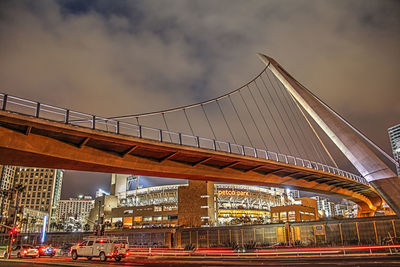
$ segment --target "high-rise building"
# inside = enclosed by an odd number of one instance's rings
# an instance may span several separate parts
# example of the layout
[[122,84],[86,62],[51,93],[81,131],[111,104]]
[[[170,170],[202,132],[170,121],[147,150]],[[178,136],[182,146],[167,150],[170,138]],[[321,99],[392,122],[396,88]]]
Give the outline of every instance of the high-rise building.
[[326,217],[334,217],[336,216],[335,211],[335,203],[330,201],[328,201],[328,205],[327,212],[328,216]]
[[345,218],[353,218],[354,216],[353,209],[353,205],[347,203],[345,204],[335,204],[335,216],[342,216]]
[[286,193],[288,196],[294,198],[292,199],[300,198],[300,192],[301,191],[297,190],[286,189]]
[[71,198],[68,200],[60,200],[59,202],[58,215],[58,219],[62,221],[68,221],[71,217],[73,221],[81,223],[82,225],[86,224],[87,218],[91,210],[94,206],[94,201],[91,196],[80,196],[77,198]]
[[312,198],[317,200],[317,207],[320,214],[328,218],[330,217],[334,217],[335,215],[335,203],[332,202],[325,198],[318,196],[314,196],[316,197],[312,197]]
[[[388,129],[389,136],[391,144],[394,157],[395,160],[400,163],[400,124],[398,124]],[[397,173],[400,177],[400,168],[398,165],[397,169]]]
[[60,199],[63,174],[63,170],[54,169],[32,168],[26,168],[22,167],[17,169],[14,184],[24,184],[26,187],[20,198],[20,207],[36,210],[47,213],[49,217],[48,223],[56,220],[57,213],[56,212],[58,204]]
[[16,170],[16,166],[0,165],[0,190],[7,190],[11,189],[14,183],[14,179]]
[[13,187],[15,174],[16,172],[16,166],[0,165],[0,217],[0,223],[2,222],[3,218],[7,218],[8,217],[8,213],[10,206],[10,202],[9,198],[10,190]]

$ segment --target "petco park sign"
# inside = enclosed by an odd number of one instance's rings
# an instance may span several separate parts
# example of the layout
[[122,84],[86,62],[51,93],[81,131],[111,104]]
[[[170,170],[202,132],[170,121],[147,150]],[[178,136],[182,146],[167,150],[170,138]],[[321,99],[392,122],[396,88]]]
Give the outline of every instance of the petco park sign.
[[218,196],[249,196],[249,192],[248,191],[236,190],[232,190],[225,189],[221,190],[218,190]]

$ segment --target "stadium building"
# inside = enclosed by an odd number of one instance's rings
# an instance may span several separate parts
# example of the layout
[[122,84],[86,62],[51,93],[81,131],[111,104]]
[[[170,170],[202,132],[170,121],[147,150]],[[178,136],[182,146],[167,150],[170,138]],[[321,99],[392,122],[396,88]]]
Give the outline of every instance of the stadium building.
[[144,177],[129,175],[112,174],[110,196],[114,196],[118,201],[117,207],[113,208],[110,213],[104,215],[104,221],[109,223],[113,226],[120,221],[119,225],[128,228],[163,227],[175,227],[179,226],[192,227],[201,227],[227,225],[259,224],[271,222],[270,208],[274,206],[283,206],[292,204],[295,200],[286,193],[285,189],[255,186],[219,183],[215,183],[207,181],[190,181],[175,179],[168,179]]

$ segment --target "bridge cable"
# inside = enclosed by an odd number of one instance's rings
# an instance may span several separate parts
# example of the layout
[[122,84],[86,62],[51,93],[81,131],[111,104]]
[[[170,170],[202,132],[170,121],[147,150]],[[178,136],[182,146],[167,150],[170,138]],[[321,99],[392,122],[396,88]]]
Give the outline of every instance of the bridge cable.
[[[286,96],[284,91],[287,91],[282,89],[285,89],[280,86],[280,84],[275,76],[272,77],[276,78],[274,80],[277,85],[282,96],[286,103],[286,105],[284,105],[280,100],[281,105],[285,107],[289,107],[289,110],[291,114],[291,116],[290,117],[288,113],[285,108],[285,112],[289,119],[291,125],[296,135],[305,154],[309,159],[313,158],[314,157],[310,156],[309,152],[306,148],[304,142],[307,138],[305,136],[302,128],[299,123],[299,121],[295,119],[296,124],[303,136],[303,138],[301,138],[296,129],[292,120],[295,116],[294,114],[295,114],[289,101],[288,102],[288,97]],[[275,91],[278,96],[277,90],[275,90]],[[317,155],[317,159],[319,157],[318,153]],[[278,98],[280,99],[279,95]],[[318,159],[321,160],[321,158]]]
[[[232,106],[233,106],[233,108],[237,116],[244,131],[249,141],[251,147],[254,147],[252,142],[245,127],[244,126],[243,122],[242,121],[234,104],[232,100],[230,94],[228,97]],[[244,154],[244,151],[243,152]]]
[[[167,123],[166,118],[164,113],[162,113],[163,120],[165,125],[168,132],[169,138],[172,144],[172,139],[170,131]],[[162,136],[162,132],[161,130],[161,134]]]
[[201,107],[205,116],[209,126],[213,135],[215,141],[216,140],[217,140],[214,130],[208,117],[205,111],[203,104],[201,104]]
[[[275,125],[278,130],[279,134],[282,138],[283,142],[290,153],[290,149],[286,141],[283,137],[282,133],[269,107],[269,106],[266,101],[264,96],[261,91],[256,81],[254,83],[260,95],[263,100],[264,104],[266,107],[270,115],[273,120]],[[280,146],[277,146],[277,150],[279,153],[283,153],[280,150]],[[266,88],[265,83],[263,83],[265,88]]]
[[[268,79],[270,82],[279,102],[281,107],[283,107],[284,112],[286,115],[288,119],[290,124],[292,127],[294,132],[298,139],[298,134],[290,117],[288,114],[288,113],[285,106],[281,100],[281,99],[278,94],[276,87],[273,84],[267,72],[265,74],[267,75]],[[298,155],[301,155],[300,151],[297,145],[289,131],[289,129],[285,121],[284,119],[283,121],[283,116],[281,116],[281,117],[288,132],[290,138],[293,143]],[[304,151],[305,153],[305,150]]]
[[235,144],[237,144],[237,142],[229,125],[227,121],[223,111],[220,105],[219,100],[216,100],[216,102],[218,106],[224,120],[226,125],[227,125],[229,131],[231,136],[232,137]]
[[[255,126],[260,137],[263,143],[266,150],[268,150],[266,143],[264,139],[261,134],[260,130],[256,123],[252,114],[250,111],[248,106],[245,100],[244,99],[241,91],[239,91],[239,93],[243,102],[245,105],[246,109],[250,116],[254,125]],[[250,90],[248,86],[247,85],[247,89]]]
[[311,131],[311,135],[309,136],[313,136],[319,143],[319,141],[316,135],[312,132],[312,128],[308,125],[306,124],[307,120],[304,120],[303,116],[295,102],[292,96],[286,89],[282,83],[278,82],[279,81],[275,76],[275,80],[276,80],[278,85],[281,89],[282,93],[287,95],[286,99],[291,110],[295,115],[297,118],[296,122],[297,122],[303,136],[304,140],[308,140],[308,141],[311,145],[317,156],[322,161],[327,165],[328,163],[324,155],[326,153],[324,150],[321,151],[325,152],[325,153],[321,153],[320,146],[316,147],[311,139],[306,137],[306,135],[305,131]]
[[[294,113],[297,119],[296,120],[298,123],[302,135],[304,139],[308,141],[318,158],[320,162],[324,162],[324,164],[328,165],[328,161],[326,159],[324,155],[326,152],[322,149],[321,151],[321,147],[315,145],[313,140],[311,139],[315,139],[319,144],[319,141],[314,133],[303,117],[295,103],[292,97],[287,90],[281,90],[284,92],[288,95],[289,99],[290,106]],[[308,134],[311,138],[307,138],[307,135]],[[307,134],[306,133],[307,130]]]
[[[295,154],[291,152],[291,150],[286,141],[281,130],[280,131],[280,127],[277,126],[280,134],[281,135],[283,140],[287,147],[289,152],[289,154],[293,155]],[[287,128],[285,123],[284,122],[280,113],[275,103],[275,101],[272,101],[272,102],[274,106],[277,111],[280,118],[283,122],[287,132],[290,138],[290,134]],[[261,75],[260,77],[263,84],[266,89],[267,92],[270,97],[270,99],[274,99],[273,98],[267,87],[265,82]]]
[[272,133],[271,130],[266,121],[266,119],[263,112],[261,110],[259,106],[259,105],[255,99],[254,94],[253,94],[251,89],[249,86],[249,90],[251,97],[252,95],[253,102],[255,103],[258,110],[261,115],[265,125],[268,130],[268,131],[270,134],[274,143],[276,146],[277,148],[278,146],[278,145],[275,139],[275,138]]
[[333,157],[328,150],[321,138],[318,134],[317,132],[309,120],[306,116],[306,115],[303,110],[300,106],[299,103],[295,100],[293,96],[292,95],[293,102],[294,100],[296,104],[300,110],[306,120],[312,129],[314,133],[317,137],[323,147],[330,158],[331,160],[334,164],[336,168],[339,168],[336,162]]
[[308,92],[326,108],[333,114],[349,127],[355,132],[358,134],[366,141],[383,155],[389,160],[393,163],[395,164],[398,168],[400,164],[394,159],[390,156],[382,149],[371,140],[367,137],[359,130],[349,122],[345,119],[328,105],[317,96],[305,86],[295,79],[288,73],[284,70],[282,69],[291,79]]
[[106,119],[116,119],[116,120],[132,118],[138,116],[136,117],[141,117],[153,115],[158,115],[162,113],[168,113],[176,111],[180,111],[185,109],[192,108],[211,103],[221,99],[226,98],[234,94],[238,91],[254,81],[268,68],[269,64],[258,74],[258,75],[248,82],[240,87],[230,92],[212,99],[206,100],[205,101],[192,104],[163,110],[154,112],[149,112],[145,113],[128,115],[109,117]]
[[187,109],[183,109],[184,114],[190,129],[193,136],[195,136],[193,129],[187,115],[186,110]]
[[296,83],[306,90],[316,99],[325,107],[349,127],[358,134],[366,141],[377,150],[398,167],[399,167],[400,164],[394,159],[390,156],[382,149],[366,136],[359,130],[335,111],[328,105],[319,98],[308,89],[299,82],[295,80]]

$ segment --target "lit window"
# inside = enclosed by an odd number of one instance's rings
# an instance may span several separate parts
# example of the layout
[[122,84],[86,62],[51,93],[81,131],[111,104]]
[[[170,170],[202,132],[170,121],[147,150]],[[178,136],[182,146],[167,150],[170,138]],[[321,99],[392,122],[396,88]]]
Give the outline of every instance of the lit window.
[[148,222],[146,221],[152,221],[152,216],[143,216],[143,221],[144,221]]
[[154,206],[154,211],[157,212],[162,211],[162,207],[160,206]]

